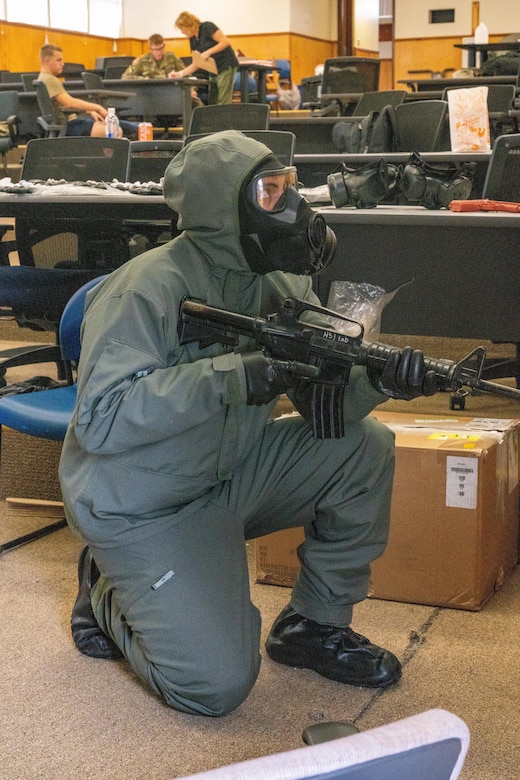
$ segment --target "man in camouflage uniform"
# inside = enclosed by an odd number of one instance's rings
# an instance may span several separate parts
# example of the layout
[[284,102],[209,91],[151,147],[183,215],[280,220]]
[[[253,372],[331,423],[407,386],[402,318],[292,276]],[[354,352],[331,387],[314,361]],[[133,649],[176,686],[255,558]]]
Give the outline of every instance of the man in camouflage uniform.
[[149,37],[149,53],[143,55],[135,59],[122,75],[121,79],[138,79],[161,78],[168,78],[168,74],[173,71],[180,71],[185,67],[184,62],[172,52],[165,51],[165,43],[161,34],[154,34]]
[[[182,71],[186,64],[172,52],[165,51],[165,42],[163,36],[159,34],[152,34],[149,38],[149,52],[135,59],[122,74],[121,79],[161,79],[168,78],[168,74],[174,71]],[[144,117],[145,121],[151,121],[159,126],[165,126],[165,137],[168,137],[168,127],[178,121],[178,117],[164,116]],[[202,105],[202,101],[198,98],[197,92],[192,90],[192,107]]]

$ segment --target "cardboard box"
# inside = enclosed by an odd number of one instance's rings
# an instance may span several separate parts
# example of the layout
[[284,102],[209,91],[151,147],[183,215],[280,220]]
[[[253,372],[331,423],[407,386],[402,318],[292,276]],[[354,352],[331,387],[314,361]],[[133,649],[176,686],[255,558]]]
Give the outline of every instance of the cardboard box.
[[[370,597],[478,611],[495,590],[499,589],[517,561],[519,517],[519,420],[431,416],[424,419],[411,414],[376,412],[372,415],[394,430],[396,437],[396,469],[392,502],[390,539],[384,555],[373,563]],[[289,586],[293,585],[299,566],[295,550],[303,539],[303,529],[296,528],[256,539],[257,582]]]

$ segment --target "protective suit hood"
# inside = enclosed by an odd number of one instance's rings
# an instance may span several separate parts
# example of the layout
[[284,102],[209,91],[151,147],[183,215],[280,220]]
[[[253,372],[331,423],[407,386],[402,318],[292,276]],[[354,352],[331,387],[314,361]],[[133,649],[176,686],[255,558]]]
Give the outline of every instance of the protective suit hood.
[[263,144],[236,131],[229,130],[216,133],[192,142],[175,156],[166,169],[163,186],[165,199],[170,208],[179,214],[178,225],[206,256],[209,263],[219,266],[238,270],[251,271],[240,244],[239,198],[242,185],[263,160],[271,155],[270,150]]
[[265,145],[236,131],[222,131],[192,142],[173,159],[165,172],[164,191],[166,203],[179,214],[178,226],[203,254],[212,267],[264,275],[279,271],[302,275],[316,274],[324,270],[332,259],[336,245],[336,237],[321,214],[317,214],[299,193],[296,186],[296,168],[283,166]]

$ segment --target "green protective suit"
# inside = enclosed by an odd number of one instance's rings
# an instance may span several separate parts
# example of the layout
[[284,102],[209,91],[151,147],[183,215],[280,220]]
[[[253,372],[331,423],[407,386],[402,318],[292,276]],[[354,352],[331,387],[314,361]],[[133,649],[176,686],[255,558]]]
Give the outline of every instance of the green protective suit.
[[197,344],[180,345],[177,328],[180,303],[186,295],[243,314],[262,317],[277,310],[288,295],[319,302],[312,291],[310,278],[277,271],[260,277],[250,270],[239,242],[238,200],[241,184],[270,152],[265,146],[232,130],[190,144],[172,160],[166,171],[164,189],[167,202],[179,215],[182,234],[166,245],[140,255],[117,270],[89,294],[83,327],[77,406],[64,443],[60,473],[68,523],[87,541],[101,574],[90,595],[99,625],[118,645],[138,675],[177,710],[220,716],[239,706],[253,686],[259,670],[260,615],[250,600],[245,540],[293,526],[305,526],[306,539],[299,551],[302,571],[290,598],[294,609],[312,620],[338,626],[349,626],[353,604],[367,597],[370,561],[382,554],[387,539],[394,454],[393,434],[367,414],[386,398],[372,388],[362,367],[354,367],[345,396],[345,436],[337,440],[314,440],[309,423],[297,416],[271,421],[272,405],[246,405],[246,384],[241,352],[255,348],[244,339],[233,353],[217,344],[201,350]]

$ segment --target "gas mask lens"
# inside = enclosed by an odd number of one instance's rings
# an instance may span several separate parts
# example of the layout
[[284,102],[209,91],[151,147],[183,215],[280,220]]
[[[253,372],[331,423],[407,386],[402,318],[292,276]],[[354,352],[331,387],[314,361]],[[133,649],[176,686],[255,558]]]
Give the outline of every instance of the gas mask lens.
[[263,171],[253,178],[251,187],[253,203],[262,211],[271,213],[280,211],[284,209],[286,202],[286,194],[288,189],[295,186],[297,182],[297,173],[295,167],[289,167],[270,171]]

